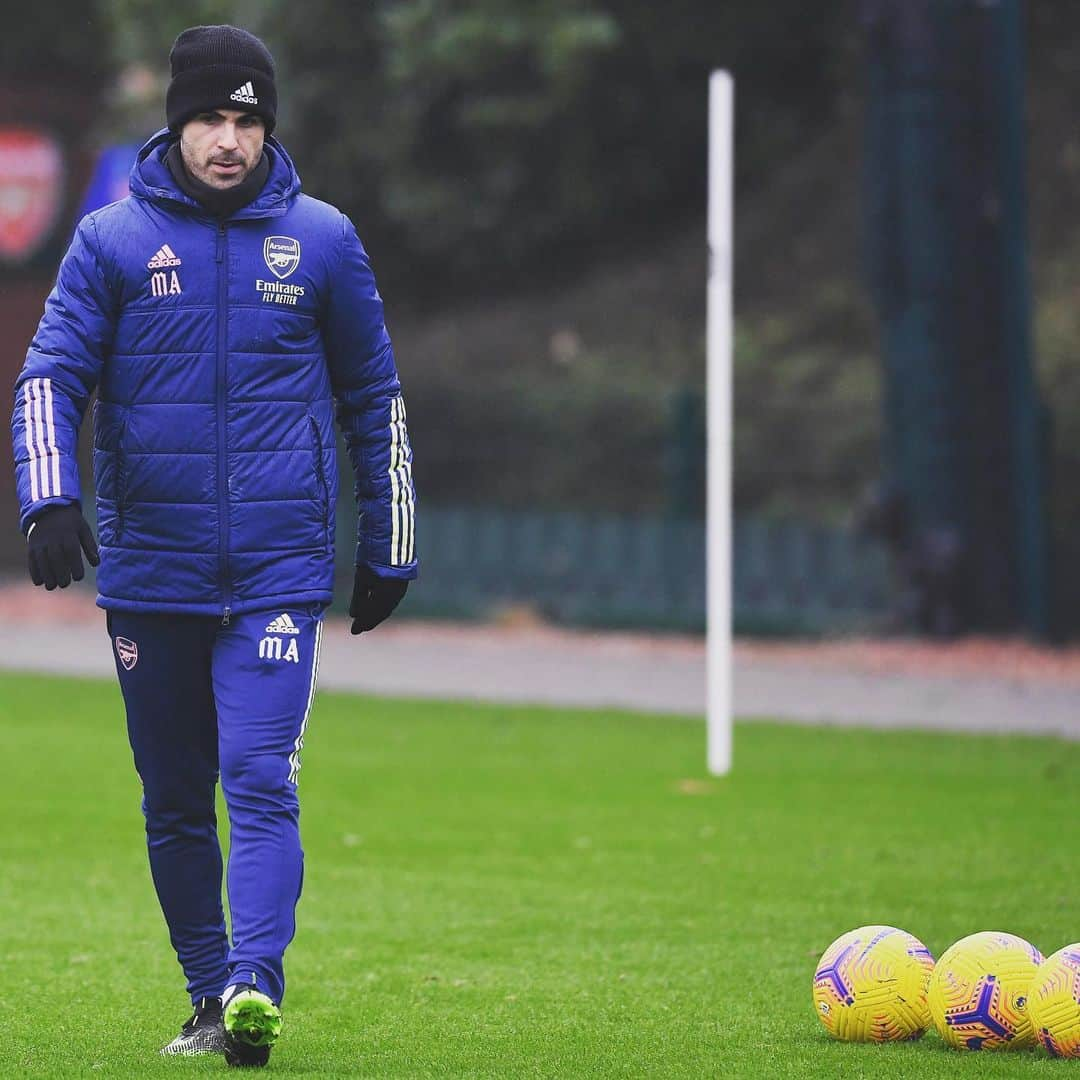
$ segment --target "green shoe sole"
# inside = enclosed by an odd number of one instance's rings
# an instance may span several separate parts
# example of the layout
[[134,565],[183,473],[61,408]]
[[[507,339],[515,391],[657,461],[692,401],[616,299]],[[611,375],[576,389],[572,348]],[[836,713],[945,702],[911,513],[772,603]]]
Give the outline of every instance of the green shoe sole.
[[223,1018],[225,1031],[233,1040],[258,1048],[270,1048],[281,1034],[282,1016],[280,1010],[269,997],[257,990],[241,990],[228,1001]]

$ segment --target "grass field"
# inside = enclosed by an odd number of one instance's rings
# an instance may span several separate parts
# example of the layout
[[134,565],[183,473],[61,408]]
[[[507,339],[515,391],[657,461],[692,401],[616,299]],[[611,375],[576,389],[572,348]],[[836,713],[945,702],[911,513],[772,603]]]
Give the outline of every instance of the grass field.
[[[381,701],[326,694],[316,701],[301,780],[307,876],[297,938],[287,959],[286,1029],[271,1062],[274,1073],[317,1076],[622,1077],[1060,1077],[1065,1066],[1034,1053],[960,1056],[932,1035],[916,1046],[847,1046],[828,1041],[810,1006],[810,982],[817,956],[838,933],[865,922],[897,923],[922,937],[937,956],[954,939],[977,929],[1004,928],[1028,937],[1047,953],[1079,937],[1080,746],[1050,740],[948,737],[746,725],[737,730],[735,775],[724,782],[704,776],[702,727],[684,719],[592,712]],[[151,888],[118,690],[109,684],[0,675],[0,714],[6,746],[0,891],[0,1074],[155,1076],[222,1071],[221,1061],[158,1060],[155,1052],[187,1015],[187,1002]]]

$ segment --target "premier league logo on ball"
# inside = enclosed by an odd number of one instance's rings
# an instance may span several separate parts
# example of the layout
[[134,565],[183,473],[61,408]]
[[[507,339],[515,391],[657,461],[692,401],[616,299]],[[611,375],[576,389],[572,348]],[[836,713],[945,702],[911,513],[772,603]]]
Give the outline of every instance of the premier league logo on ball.
[[272,236],[266,238],[264,242],[264,258],[269,270],[281,280],[291,275],[297,268],[300,260],[300,246],[299,241],[293,238],[281,236]]

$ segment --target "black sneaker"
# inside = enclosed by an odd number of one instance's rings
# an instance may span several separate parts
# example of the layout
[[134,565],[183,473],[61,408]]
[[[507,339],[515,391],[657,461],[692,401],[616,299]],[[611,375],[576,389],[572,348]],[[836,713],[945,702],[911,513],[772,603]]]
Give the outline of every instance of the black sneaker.
[[242,1067],[261,1067],[268,1063],[271,1047],[280,1033],[282,1022],[280,1009],[268,996],[252,986],[235,985],[227,988],[224,997],[224,1052],[227,1065]]
[[159,1051],[163,1055],[174,1055],[193,1056],[207,1054],[221,1054],[225,1049],[225,1038],[221,998],[207,997],[196,1002],[192,1016],[183,1026],[179,1035]]

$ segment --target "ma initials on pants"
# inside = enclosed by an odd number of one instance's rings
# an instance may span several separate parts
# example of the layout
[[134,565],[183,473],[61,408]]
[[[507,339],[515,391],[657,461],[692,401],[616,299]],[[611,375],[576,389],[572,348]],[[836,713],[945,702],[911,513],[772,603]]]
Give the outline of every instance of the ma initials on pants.
[[299,659],[296,639],[291,639],[283,649],[283,640],[278,637],[267,637],[261,639],[259,643],[259,659],[265,659],[298,663]]

